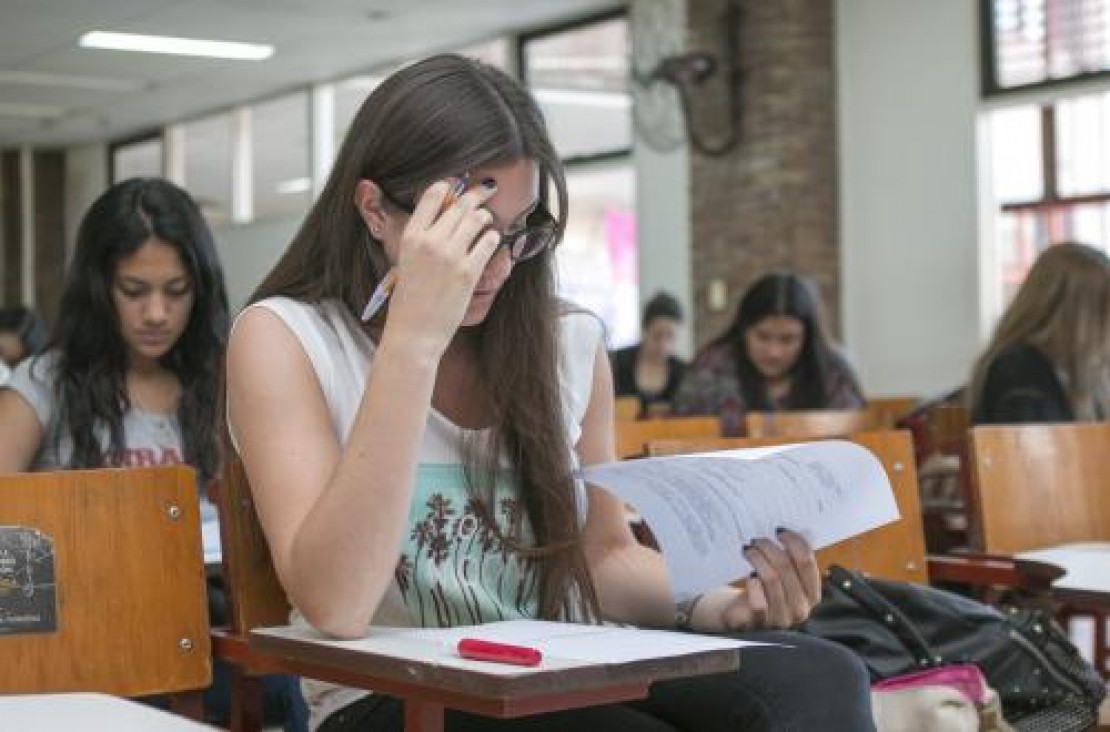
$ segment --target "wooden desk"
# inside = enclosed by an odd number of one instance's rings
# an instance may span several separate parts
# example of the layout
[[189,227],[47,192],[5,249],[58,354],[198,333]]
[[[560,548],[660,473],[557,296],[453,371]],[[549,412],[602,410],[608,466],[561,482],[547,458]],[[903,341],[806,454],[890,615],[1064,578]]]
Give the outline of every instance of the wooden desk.
[[475,663],[452,658],[445,653],[439,657],[429,656],[427,642],[409,649],[392,646],[389,653],[378,652],[360,641],[342,642],[322,640],[311,631],[290,627],[258,629],[250,633],[250,649],[273,659],[286,659],[291,668],[321,680],[390,694],[404,700],[406,732],[442,732],[445,708],[491,717],[515,717],[645,698],[654,681],[738,670],[740,649],[717,649],[660,658],[599,664],[546,657],[541,667],[529,668],[487,664],[489,671],[474,670]]
[[129,700],[99,693],[60,693],[54,694],[16,695],[0,696],[0,732],[20,732],[30,730],[37,732],[71,732],[76,729],[85,732],[212,732],[215,728]]

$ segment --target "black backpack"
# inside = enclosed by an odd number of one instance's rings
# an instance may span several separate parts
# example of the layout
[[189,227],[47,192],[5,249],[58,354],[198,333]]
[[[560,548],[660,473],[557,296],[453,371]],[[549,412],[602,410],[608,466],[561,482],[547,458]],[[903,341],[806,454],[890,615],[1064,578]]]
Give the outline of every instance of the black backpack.
[[1103,681],[1049,616],[1038,610],[1010,608],[1003,613],[981,603],[950,592],[912,583],[867,579],[856,573],[833,565],[824,583],[823,598],[801,629],[810,634],[846,645],[862,657],[874,681],[932,667],[961,663],[976,663],[1001,698],[1005,719],[1023,732],[1067,732],[1090,729],[1097,723],[1098,709],[1107,692]]

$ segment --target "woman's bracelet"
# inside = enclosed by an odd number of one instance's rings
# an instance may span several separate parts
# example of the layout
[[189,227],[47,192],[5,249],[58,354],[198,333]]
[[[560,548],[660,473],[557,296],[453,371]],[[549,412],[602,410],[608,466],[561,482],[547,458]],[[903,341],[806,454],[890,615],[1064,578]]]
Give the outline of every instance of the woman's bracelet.
[[693,630],[692,624],[695,607],[702,598],[704,594],[697,594],[690,598],[681,601],[676,604],[675,621],[675,626],[677,630],[689,631]]

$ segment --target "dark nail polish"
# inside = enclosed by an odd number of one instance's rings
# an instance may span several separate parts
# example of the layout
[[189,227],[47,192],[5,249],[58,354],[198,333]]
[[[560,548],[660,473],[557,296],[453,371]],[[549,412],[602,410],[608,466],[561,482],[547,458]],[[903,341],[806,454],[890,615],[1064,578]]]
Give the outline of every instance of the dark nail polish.
[[758,577],[758,573],[754,570],[749,574],[748,578],[751,579],[757,579]]
[[746,552],[754,546],[750,543],[742,545],[742,552]]
[[495,180],[491,178],[486,178],[481,181],[482,186],[488,189],[493,189],[497,187],[497,184]]
[[787,531],[787,529],[783,527],[779,527],[775,529],[776,534],[780,534],[786,531]]

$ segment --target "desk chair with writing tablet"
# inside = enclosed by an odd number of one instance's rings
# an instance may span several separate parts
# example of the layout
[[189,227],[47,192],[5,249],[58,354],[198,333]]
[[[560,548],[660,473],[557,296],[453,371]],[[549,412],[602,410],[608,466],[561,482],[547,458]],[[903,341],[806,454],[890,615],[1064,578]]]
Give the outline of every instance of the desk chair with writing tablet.
[[[993,555],[1012,555],[1037,559],[1039,550],[1051,550],[1041,557],[1054,556],[1061,569],[1068,570],[1068,552],[1050,552],[1072,544],[1102,545],[1106,574],[1110,576],[1110,423],[1038,424],[1006,426],[976,426],[970,431],[971,502],[974,548]],[[1093,585],[1088,593],[1068,583],[1066,574],[1055,594],[1064,605],[1060,618],[1091,616],[1095,618],[1095,666],[1105,678],[1110,676],[1106,623],[1110,618],[1110,594]],[[1078,575],[1081,569],[1077,564],[1072,573]],[[1074,555],[1075,560],[1082,560],[1085,555]]]
[[643,455],[647,443],[654,440],[713,438],[721,435],[721,426],[717,417],[691,416],[615,422],[615,448],[617,457],[621,459]]
[[616,663],[572,669],[549,670],[530,676],[502,677],[451,668],[432,659],[422,662],[406,661],[343,649],[333,649],[322,643],[289,641],[279,634],[250,634],[254,629],[287,625],[290,605],[278,581],[252,500],[249,484],[241,462],[235,460],[226,467],[219,493],[225,579],[232,604],[233,628],[213,630],[213,643],[217,656],[236,665],[233,681],[232,730],[254,732],[260,728],[261,695],[258,674],[287,673],[390,694],[404,701],[406,732],[441,732],[445,708],[494,717],[515,717],[645,698],[652,683],[664,679],[723,672],[737,668],[735,651],[660,659],[649,662]]
[[0,475],[0,657],[0,695],[86,691],[131,697],[170,693],[170,708],[198,720],[203,717],[201,691],[212,682],[205,580],[199,525],[199,507],[194,471],[186,466],[90,470]]

